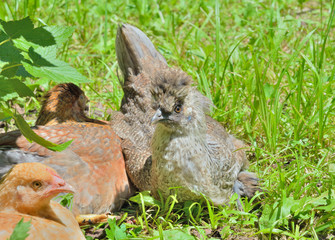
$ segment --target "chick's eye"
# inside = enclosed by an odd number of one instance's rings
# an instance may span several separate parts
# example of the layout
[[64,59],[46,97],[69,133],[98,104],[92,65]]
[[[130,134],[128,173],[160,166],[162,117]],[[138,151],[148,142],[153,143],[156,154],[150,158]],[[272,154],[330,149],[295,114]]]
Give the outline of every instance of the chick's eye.
[[182,106],[180,105],[176,105],[174,109],[174,110],[176,113],[180,113],[182,109]]
[[84,95],[80,95],[79,99],[82,101],[86,100],[85,99]]
[[39,181],[35,181],[32,183],[32,187],[35,189],[40,189],[38,188],[42,187],[42,183]]

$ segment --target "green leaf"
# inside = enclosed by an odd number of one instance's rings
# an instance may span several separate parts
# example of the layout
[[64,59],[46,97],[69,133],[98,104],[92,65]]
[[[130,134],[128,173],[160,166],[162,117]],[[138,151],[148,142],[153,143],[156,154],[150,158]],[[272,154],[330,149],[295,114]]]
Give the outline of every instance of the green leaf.
[[316,208],[319,210],[323,210],[327,212],[329,212],[334,211],[335,207],[335,199],[330,199],[328,200],[327,201],[327,205],[325,206],[320,206]]
[[119,228],[116,223],[116,219],[108,219],[108,222],[110,229],[106,229],[106,234],[108,238],[109,239],[113,240],[117,240],[128,239],[127,236],[126,231],[126,227],[123,223]]
[[28,17],[22,19],[21,20],[11,21],[6,22],[2,20],[0,20],[0,22],[8,36],[12,39],[18,38],[19,37],[28,32],[33,30],[34,26],[30,18]]
[[[197,239],[189,233],[188,232],[187,230],[181,229],[170,229],[172,230],[167,230],[163,231],[164,240],[165,239],[183,240],[192,240]],[[159,236],[159,232],[158,231],[154,231],[154,236]]]
[[22,37],[19,38],[14,40],[13,39],[14,45],[14,46],[23,51],[24,52],[28,52],[29,48],[32,47],[35,49],[39,47],[40,46],[34,43],[30,42],[29,42],[25,39]]
[[66,149],[72,142],[73,140],[58,145],[49,141],[48,141],[36,134],[22,117],[22,116],[11,113],[8,109],[2,109],[13,117],[17,125],[21,132],[29,141],[33,141],[53,151],[62,151]]
[[33,96],[34,96],[34,94],[29,87],[28,87],[18,79],[8,79],[2,78],[0,75],[0,98],[4,99],[8,99],[9,96],[13,96],[12,93],[17,93],[20,97]]
[[22,240],[26,239],[29,235],[30,225],[31,227],[31,221],[23,222],[24,219],[22,218],[16,225],[13,231],[13,232],[10,237],[9,240]]
[[[71,193],[67,193],[69,194],[61,195],[60,195],[54,198],[54,200],[56,200],[63,206],[71,210],[72,208],[73,203],[73,199],[74,195]],[[60,201],[57,200],[60,199]]]
[[57,46],[61,46],[64,42],[66,42],[73,33],[75,29],[74,27],[60,26],[49,26],[45,27],[45,29],[50,32],[53,36],[56,42]]
[[48,46],[55,45],[56,43],[54,36],[47,30],[46,30],[44,26],[35,28],[30,18],[26,16],[26,18],[20,20],[12,21],[4,22],[6,21],[1,21],[1,24],[6,32],[10,39],[15,39],[21,37],[19,36],[23,36],[27,41],[32,42],[41,46]]
[[[144,191],[130,198],[129,200],[134,202],[138,204],[141,204],[143,199],[145,206],[161,206],[161,202],[157,200],[151,196],[149,191]],[[142,194],[142,199],[141,197]]]
[[[31,47],[30,47],[28,51],[28,54],[31,59],[33,62],[34,66],[43,67],[41,66],[52,67],[56,67],[55,65],[51,63],[47,60],[46,59],[47,55],[45,53],[45,57],[43,57],[38,53]],[[50,50],[46,53],[49,54],[49,59],[54,60],[55,60],[56,50],[55,48],[49,48],[51,47],[45,49]]]
[[6,64],[2,69],[1,74],[2,75],[9,78],[16,76],[17,73],[19,68],[20,67],[18,66],[22,64],[14,63],[8,63],[10,64]]
[[0,60],[4,62],[8,62],[13,63],[11,62],[18,63],[24,59],[25,58],[21,55],[21,51],[14,46],[12,41],[10,41],[8,37],[4,32],[0,30]]
[[[86,77],[81,74],[75,69],[65,62],[56,59],[57,51],[57,45],[59,46],[65,42],[72,34],[75,28],[71,27],[64,27],[58,26],[34,28],[32,21],[27,17],[17,21],[11,21],[7,22],[0,20],[0,22],[3,27],[4,31],[0,30],[0,61],[7,64],[1,64],[1,75],[10,78],[17,76],[26,77],[35,77],[44,79],[48,82],[51,80],[58,83],[64,82],[64,81],[76,83],[85,83],[90,82]],[[10,89],[3,89],[2,92],[7,96],[2,99],[7,100],[17,96],[11,91],[7,91]]]
[[276,206],[278,206],[278,202],[277,202],[273,205],[275,206],[269,206],[271,205],[266,204],[263,209],[262,215],[259,221],[260,229],[261,230],[270,228],[274,227],[274,224],[279,217],[278,216],[278,209]]
[[286,218],[292,213],[290,212],[294,210],[292,209],[296,209],[304,204],[305,200],[303,199],[295,200],[291,197],[287,197],[289,198],[286,198],[282,205],[281,210],[280,217],[282,218]]
[[23,62],[24,68],[31,74],[36,77],[45,78],[52,80],[58,83],[66,82],[81,83],[86,83],[91,81],[89,80],[68,64],[62,61],[56,59],[56,46],[48,47],[42,48],[42,47],[35,49],[29,49],[29,55],[34,63],[35,64],[31,64],[27,62]]
[[[72,34],[74,30],[74,28],[72,27],[58,26],[48,26],[43,28],[48,31],[52,34],[52,35],[55,41],[55,44],[47,47],[56,47],[56,46],[60,47],[63,43],[67,41]],[[35,49],[39,48],[40,45],[32,42],[27,41],[25,38],[21,37],[21,38],[16,39],[13,41],[15,46],[20,49],[24,51],[28,51],[31,46]],[[56,58],[56,49],[55,52],[54,58]]]
[[126,227],[125,224],[121,224],[121,226],[119,227],[116,226],[115,235],[115,239],[118,240],[126,239],[127,237],[126,231]]
[[27,63],[23,63],[23,65],[27,71],[31,74],[36,77],[45,78],[52,80],[58,83],[66,82],[70,82],[78,84],[81,83],[86,83],[90,82],[90,81],[76,70],[66,63],[62,61],[56,60],[53,62],[56,63],[56,67],[38,67],[31,65]]
[[8,114],[8,113],[0,111],[0,121],[5,121],[9,119],[11,119],[11,115]]
[[16,71],[16,76],[25,77],[23,78],[30,77],[34,77],[26,71],[22,65],[21,64],[18,68],[17,73]]
[[46,27],[39,27],[27,32],[22,35],[27,41],[32,42],[41,46],[48,46],[55,45],[56,43],[54,36],[49,31],[44,28]]
[[114,240],[115,239],[115,235],[116,221],[115,219],[111,220],[112,219],[108,219],[108,222],[110,229],[106,228],[105,233],[106,231],[106,237],[107,235],[108,239]]

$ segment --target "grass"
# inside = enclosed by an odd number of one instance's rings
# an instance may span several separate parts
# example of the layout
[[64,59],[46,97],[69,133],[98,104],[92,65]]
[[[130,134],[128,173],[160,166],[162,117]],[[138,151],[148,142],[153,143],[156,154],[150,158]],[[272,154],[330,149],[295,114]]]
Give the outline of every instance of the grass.
[[[149,196],[143,195],[123,209],[125,219],[109,223],[116,233],[111,238],[187,239],[195,236],[200,239],[243,238],[249,237],[269,239],[317,239],[334,238],[335,234],[335,155],[334,151],[335,101],[335,67],[334,1],[252,0],[230,1],[138,1],[134,0],[118,1],[71,1],[57,0],[33,1],[5,0],[0,11],[0,18],[6,20],[19,19],[28,15],[41,25],[63,25],[72,26],[76,29],[71,40],[64,45],[59,57],[70,64],[93,81],[82,86],[90,100],[90,113],[93,118],[99,109],[102,113],[101,118],[108,119],[108,109],[118,109],[122,98],[122,90],[118,82],[114,39],[118,23],[125,22],[135,25],[147,34],[171,66],[177,66],[193,77],[199,90],[213,101],[216,107],[211,115],[219,121],[233,134],[248,143],[248,156],[251,163],[250,170],[256,172],[261,179],[265,193],[261,196],[261,205],[255,206],[257,201],[245,202],[245,212],[238,211],[234,202],[229,206],[213,207],[210,201],[178,203],[178,196],[173,196],[165,202],[154,202]],[[28,111],[36,108],[38,101],[19,99],[15,102]]]

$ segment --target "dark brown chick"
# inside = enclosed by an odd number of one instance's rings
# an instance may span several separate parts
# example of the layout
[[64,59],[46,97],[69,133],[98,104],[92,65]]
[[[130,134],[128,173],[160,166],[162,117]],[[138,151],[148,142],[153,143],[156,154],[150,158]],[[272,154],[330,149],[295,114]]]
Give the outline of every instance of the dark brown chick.
[[22,218],[26,221],[31,221],[31,225],[27,240],[32,239],[48,239],[52,240],[61,239],[67,240],[76,239],[85,239],[80,229],[78,224],[73,215],[69,210],[63,207],[58,203],[50,200],[60,193],[73,193],[73,188],[69,185],[51,168],[39,163],[23,163],[15,166],[0,180],[0,239],[8,239],[12,232],[15,226]]
[[92,122],[102,124],[106,124],[105,122],[89,118],[86,116],[85,111],[87,107],[87,102],[89,101],[84,92],[76,85],[72,83],[63,83],[55,86],[45,94],[41,109],[39,113],[38,117],[36,121],[36,125],[53,125],[65,122]]

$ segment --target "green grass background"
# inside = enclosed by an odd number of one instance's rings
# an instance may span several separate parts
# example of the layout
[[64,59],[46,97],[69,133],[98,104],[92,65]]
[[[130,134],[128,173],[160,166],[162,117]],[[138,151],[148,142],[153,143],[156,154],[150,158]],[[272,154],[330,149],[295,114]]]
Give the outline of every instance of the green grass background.
[[[314,239],[335,238],[335,195],[334,188],[335,178],[334,129],[335,57],[334,6],[334,1],[255,0],[189,1],[139,1],[133,0],[117,1],[11,0],[3,0],[0,4],[0,20],[17,20],[27,16],[31,17],[36,26],[49,25],[63,25],[75,27],[74,35],[60,50],[59,58],[69,63],[92,81],[81,86],[90,100],[90,116],[108,120],[109,109],[118,110],[123,94],[118,79],[115,45],[116,30],[119,23],[131,23],[146,33],[171,66],[179,67],[192,76],[199,90],[213,101],[216,107],[211,115],[223,124],[228,131],[246,142],[251,171],[258,173],[265,193],[260,196],[261,206],[254,208],[255,202],[246,202],[245,212],[238,211],[234,205],[215,208],[208,202],[179,204],[173,196],[160,207],[141,204],[133,206],[129,214],[135,216],[132,224],[125,222],[119,230],[129,238],[178,239],[186,239],[185,235],[208,239],[226,238],[237,239],[253,238],[276,239]],[[37,100],[17,99],[16,103],[27,111],[40,107]],[[51,82],[43,86],[46,90],[55,84]],[[27,116],[32,125],[36,116]]]

